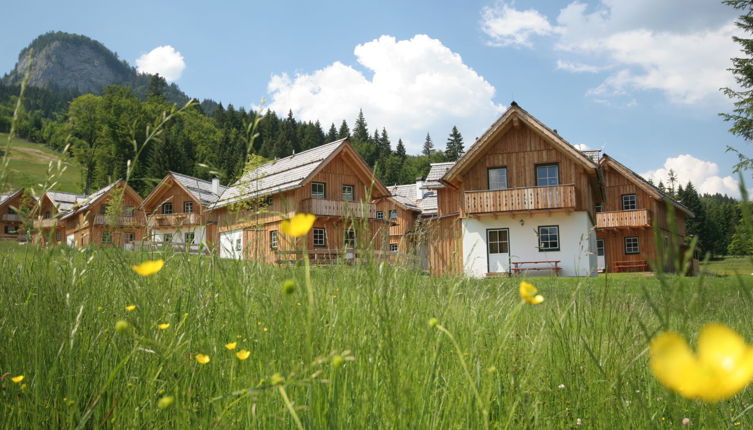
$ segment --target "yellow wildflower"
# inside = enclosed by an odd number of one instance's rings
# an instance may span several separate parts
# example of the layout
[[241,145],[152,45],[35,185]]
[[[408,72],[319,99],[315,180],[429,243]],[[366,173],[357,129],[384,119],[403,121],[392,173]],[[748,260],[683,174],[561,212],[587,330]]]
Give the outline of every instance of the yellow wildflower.
[[279,374],[281,373],[274,373],[270,378],[270,383],[273,385],[277,385],[282,384],[285,380],[286,379]]
[[129,311],[134,311],[137,307],[136,305],[129,305],[125,307],[125,310],[131,312]]
[[436,327],[439,323],[438,319],[436,318],[430,318],[428,321],[429,328],[430,327]]
[[171,406],[174,402],[174,397],[172,396],[165,396],[161,398],[160,398],[157,405],[159,409],[163,409],[163,410]]
[[236,353],[236,357],[240,360],[242,361],[248,359],[250,355],[250,351],[243,349]]
[[124,320],[120,320],[116,322],[115,327],[116,332],[121,333],[125,331],[129,328],[129,323]]
[[13,377],[12,376],[11,381],[17,384],[23,381],[25,377],[24,375],[19,375],[17,376]]
[[158,324],[158,328],[161,330],[165,330],[169,328],[171,324],[169,323],[161,323],[163,324]]
[[531,304],[539,304],[544,301],[544,297],[538,293],[537,288],[532,284],[525,281],[521,281],[519,288],[520,297],[525,301]]
[[336,369],[342,367],[342,364],[343,366],[345,360],[344,359],[341,355],[336,355],[332,357],[331,364],[332,368]]
[[663,385],[687,398],[694,398],[709,402],[714,402],[730,398],[743,389],[753,379],[753,346],[747,344],[741,335],[724,325],[712,323],[703,326],[698,339],[698,353],[694,354],[684,338],[678,332],[670,331],[659,334],[650,342],[650,367],[653,374]]
[[209,355],[201,354],[196,354],[195,357],[196,361],[200,364],[204,365],[210,362],[210,358]]
[[159,260],[147,261],[142,262],[141,264],[132,266],[132,269],[138,274],[142,276],[149,276],[154,274],[158,272],[163,268],[164,264],[164,260],[160,259]]
[[237,342],[233,342],[225,344],[225,348],[228,350],[234,350],[237,346]]
[[284,220],[281,222],[280,229],[283,233],[293,237],[300,237],[305,235],[312,229],[316,217],[311,214],[296,214],[291,220]]
[[264,327],[263,330],[264,332],[268,332],[269,330],[269,328],[268,327]]

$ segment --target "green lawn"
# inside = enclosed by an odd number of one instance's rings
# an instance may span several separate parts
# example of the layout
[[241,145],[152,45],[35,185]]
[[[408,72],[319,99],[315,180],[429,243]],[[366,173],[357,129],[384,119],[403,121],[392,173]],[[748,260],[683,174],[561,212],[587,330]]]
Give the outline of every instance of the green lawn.
[[726,257],[716,260],[712,260],[707,263],[702,265],[701,270],[718,275],[738,275],[749,276],[753,274],[753,258],[749,257]]
[[[32,187],[44,181],[48,173],[48,166],[50,162],[57,163],[62,154],[54,151],[44,145],[30,142],[16,138],[11,143],[9,170],[6,176],[8,183],[5,190],[0,190],[0,192],[16,190],[21,187]],[[74,162],[67,162],[67,168],[54,189],[58,191],[80,192],[80,166]],[[0,150],[4,150],[7,144],[8,135],[0,132]]]
[[[694,428],[748,428],[753,425],[751,389],[720,403],[709,404],[683,398],[662,387],[647,369],[647,341],[660,330],[673,329],[694,340],[700,327],[711,320],[725,323],[752,340],[750,278],[727,277],[670,278],[622,275],[593,278],[533,278],[546,301],[538,306],[520,302],[517,279],[477,280],[429,277],[416,272],[381,265],[316,267],[312,272],[313,308],[309,304],[303,268],[282,268],[204,257],[134,253],[108,249],[79,250],[62,247],[40,250],[32,245],[0,244],[0,396],[0,428],[285,428],[296,428],[292,410],[306,429],[421,429],[524,428],[588,428],[680,428],[683,418],[690,418]],[[150,277],[139,277],[129,266],[158,257],[166,258],[164,270]],[[459,354],[449,336],[426,323],[433,317],[456,338]],[[288,278],[298,283],[291,295],[280,288]],[[250,350],[250,358],[242,362],[234,354],[241,349]],[[128,321],[129,329],[119,333],[114,328],[119,320]],[[159,401],[170,396],[175,402],[162,410]],[[210,362],[201,366],[195,355],[208,354]],[[26,378],[18,384],[8,378],[21,374]],[[229,342],[237,342],[236,350],[225,349]]]

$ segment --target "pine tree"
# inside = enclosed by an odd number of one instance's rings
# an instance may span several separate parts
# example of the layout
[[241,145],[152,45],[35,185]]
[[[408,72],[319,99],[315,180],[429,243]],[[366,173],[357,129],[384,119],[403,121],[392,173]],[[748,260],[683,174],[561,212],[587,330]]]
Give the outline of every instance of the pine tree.
[[385,157],[392,154],[391,143],[387,134],[386,128],[383,128],[380,136],[377,142],[380,157]]
[[706,252],[711,250],[710,239],[707,234],[708,228],[704,207],[699,196],[692,183],[688,182],[684,189],[681,186],[677,196],[683,205],[693,212],[694,217],[688,217],[686,221],[686,232],[688,236],[698,236],[698,246],[702,252]]
[[456,126],[453,126],[447,142],[446,147],[445,154],[448,161],[457,161],[460,157],[464,151],[463,139],[461,135]]
[[353,139],[358,141],[365,142],[369,142],[369,133],[366,121],[363,114],[362,110],[359,110],[359,114],[354,126],[352,135]]
[[428,157],[432,155],[434,148],[432,140],[429,133],[427,133],[425,141],[423,147],[422,154]]
[[340,126],[338,133],[338,139],[350,138],[350,130],[345,120],[343,120]]
[[400,140],[399,138],[398,143],[396,150],[396,154],[401,160],[405,160],[407,156],[406,151],[406,149],[401,139]]
[[331,125],[328,132],[326,136],[326,142],[332,142],[338,140],[338,133],[334,123],[331,123]]

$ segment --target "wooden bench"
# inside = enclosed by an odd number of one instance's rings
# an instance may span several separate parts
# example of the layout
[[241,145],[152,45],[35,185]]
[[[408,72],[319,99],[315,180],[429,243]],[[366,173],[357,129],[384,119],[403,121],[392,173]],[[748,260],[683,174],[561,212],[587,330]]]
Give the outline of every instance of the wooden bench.
[[512,262],[512,275],[521,274],[521,272],[538,271],[549,271],[553,272],[555,276],[558,276],[561,269],[559,266],[560,260],[546,260],[542,261],[526,261]]
[[648,263],[644,260],[629,260],[627,261],[615,261],[615,267],[617,272],[628,271],[633,271],[633,269],[637,269],[634,271],[649,271],[649,267]]

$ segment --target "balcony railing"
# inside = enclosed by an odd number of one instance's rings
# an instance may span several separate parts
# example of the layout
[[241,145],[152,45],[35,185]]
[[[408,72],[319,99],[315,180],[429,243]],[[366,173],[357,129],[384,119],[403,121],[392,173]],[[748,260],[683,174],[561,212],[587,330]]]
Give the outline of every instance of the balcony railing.
[[21,219],[20,215],[16,214],[4,214],[2,215],[2,219],[3,221],[12,222],[19,222],[22,220]]
[[373,203],[343,201],[319,199],[306,199],[301,202],[301,211],[305,213],[310,213],[319,216],[339,216],[341,217],[350,216],[358,218],[376,218],[376,207]]
[[177,213],[173,214],[156,214],[149,217],[149,225],[151,228],[158,227],[170,227],[190,225],[196,225],[200,223],[200,215],[193,213]]
[[649,210],[645,209],[641,209],[637,210],[599,212],[596,214],[597,228],[626,228],[647,227],[651,227],[651,215]]
[[126,216],[110,217],[106,215],[96,215],[94,219],[94,225],[104,225],[127,226],[140,226],[145,224],[144,218],[139,216]]
[[59,220],[55,218],[52,218],[48,219],[42,219],[34,220],[33,223],[34,228],[40,229],[44,229],[53,228],[57,227],[58,223]]
[[576,206],[575,185],[560,185],[558,186],[518,188],[499,190],[468,191],[464,193],[466,213],[471,214],[502,212],[525,211],[548,209],[574,209]]

